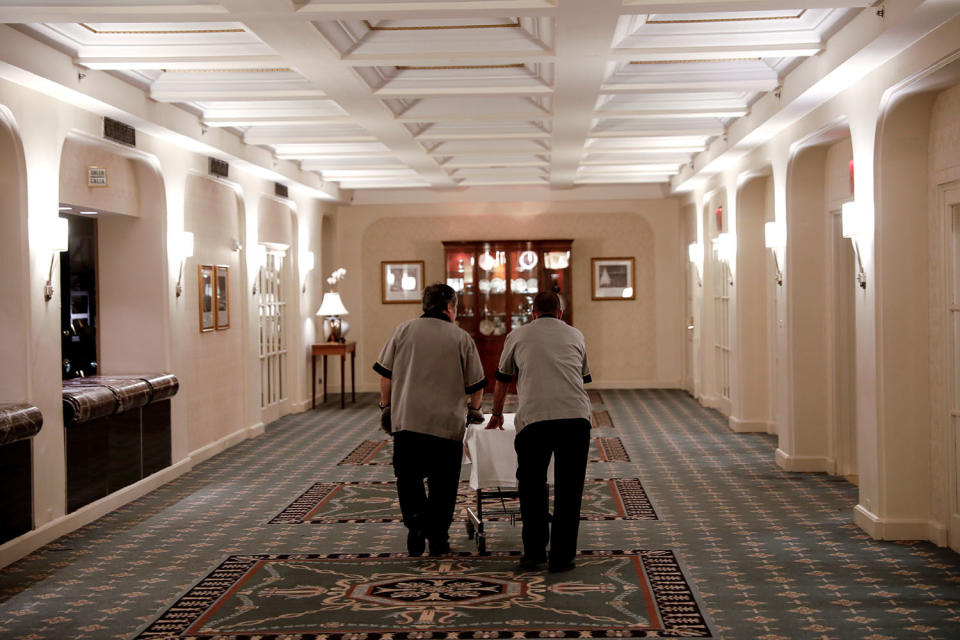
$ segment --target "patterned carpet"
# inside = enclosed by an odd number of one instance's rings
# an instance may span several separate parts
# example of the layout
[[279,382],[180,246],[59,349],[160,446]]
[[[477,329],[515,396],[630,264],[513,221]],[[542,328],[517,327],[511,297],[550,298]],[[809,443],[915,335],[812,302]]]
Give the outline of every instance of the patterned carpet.
[[[395,482],[388,481],[370,482],[322,482],[314,484],[269,522],[273,524],[296,524],[389,523],[402,521]],[[581,520],[657,520],[656,513],[639,479],[635,478],[605,479],[586,479],[581,510]],[[470,490],[467,482],[461,482],[458,493],[455,518],[465,519],[465,508],[476,501],[476,492]],[[515,512],[518,508],[518,500],[504,500],[504,508]],[[495,510],[484,517],[486,521],[501,521]]]
[[[704,409],[683,392],[660,390],[605,390],[596,411],[606,411],[613,426],[597,429],[595,436],[618,436],[632,461],[590,465],[588,477],[639,478],[656,507],[659,520],[582,522],[579,549],[664,551],[677,559],[682,579],[716,637],[753,640],[957,638],[960,625],[960,556],[923,542],[894,543],[873,541],[851,522],[858,490],[844,480],[820,474],[788,474],[772,462],[777,439],[767,435],[731,433],[720,414]],[[335,401],[313,412],[289,416],[269,426],[264,437],[242,443],[138,501],[52,543],[0,572],[0,638],[20,640],[134,638],[162,616],[175,616],[189,591],[237,556],[280,559],[293,555],[306,560],[340,554],[398,554],[404,550],[404,529],[400,523],[369,524],[279,525],[267,522],[316,482],[371,482],[392,480],[390,467],[337,464],[363,441],[379,439],[375,394],[367,394],[342,411]],[[520,550],[520,529],[505,521],[487,524],[490,558]],[[223,625],[246,604],[236,592],[200,624]],[[472,552],[475,546],[457,526],[450,540],[457,551]],[[619,613],[634,615],[637,627],[652,617],[638,602]],[[502,570],[467,552],[472,573]],[[592,579],[584,566],[560,576],[565,584]],[[604,596],[589,591],[573,597],[587,611]],[[633,572],[632,586],[653,585],[653,576]],[[277,589],[288,589],[290,576],[277,568]],[[404,633],[411,627],[398,615],[390,627]],[[226,639],[238,637],[227,626],[218,626]],[[266,566],[253,577],[260,581],[271,575]],[[254,608],[235,619],[250,620],[257,615]],[[533,573],[531,579],[553,580],[552,574]],[[309,602],[300,600],[295,613],[303,614]],[[654,592],[643,603],[658,603]],[[417,564],[420,577],[429,569]]]
[[[392,465],[392,441],[387,439],[365,440],[337,463],[341,465],[367,465],[388,466]],[[597,437],[591,439],[590,448],[588,458],[590,462],[627,462],[631,461],[621,440],[617,437]]]
[[668,550],[634,551],[581,551],[576,572],[553,574],[514,571],[520,554],[505,552],[483,556],[460,554],[445,558],[411,559],[402,554],[255,555],[229,557],[152,624],[136,639],[189,637],[314,639],[335,640],[386,638],[396,640],[504,637],[517,639],[547,637],[710,637],[708,624],[674,554]]

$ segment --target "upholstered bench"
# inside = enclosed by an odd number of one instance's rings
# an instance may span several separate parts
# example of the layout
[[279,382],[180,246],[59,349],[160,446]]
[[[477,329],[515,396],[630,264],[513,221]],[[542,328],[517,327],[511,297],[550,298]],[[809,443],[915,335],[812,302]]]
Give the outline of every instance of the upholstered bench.
[[0,404],[0,544],[23,534],[33,528],[32,490],[32,461],[31,440],[41,429],[43,422],[42,414],[37,407],[27,404]]
[[63,408],[67,455],[67,511],[71,512],[169,466],[171,462],[170,439],[170,398],[180,390],[177,378],[170,373],[98,376],[65,380],[63,384]]

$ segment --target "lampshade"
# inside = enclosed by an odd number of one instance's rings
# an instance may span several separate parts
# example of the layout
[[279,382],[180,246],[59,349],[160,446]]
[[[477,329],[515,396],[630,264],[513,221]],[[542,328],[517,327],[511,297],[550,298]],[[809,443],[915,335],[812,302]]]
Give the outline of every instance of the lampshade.
[[194,250],[194,234],[191,232],[182,232],[180,239],[180,246],[181,258],[188,258],[193,256]]
[[736,238],[732,233],[727,232],[719,234],[717,237],[718,245],[718,255],[719,259],[729,264],[735,259],[736,253]]
[[69,221],[65,218],[56,217],[52,221],[48,237],[49,247],[52,251],[63,252],[68,250],[69,230]]
[[349,315],[341,299],[339,293],[334,292],[325,293],[320,307],[316,313],[317,316],[338,316]]
[[689,243],[688,246],[688,257],[690,262],[696,264],[700,263],[702,251],[699,243]]
[[841,218],[842,236],[845,238],[852,238],[858,236],[862,231],[856,203],[853,201],[843,203],[841,211]]
[[765,247],[775,249],[784,248],[786,245],[786,232],[785,225],[780,222],[766,222],[764,227],[765,235]]

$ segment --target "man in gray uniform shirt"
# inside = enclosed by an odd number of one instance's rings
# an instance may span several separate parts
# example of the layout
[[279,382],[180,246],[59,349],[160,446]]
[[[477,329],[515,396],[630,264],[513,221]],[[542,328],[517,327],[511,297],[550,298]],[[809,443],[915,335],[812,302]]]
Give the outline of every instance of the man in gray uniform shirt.
[[[516,435],[514,444],[518,462],[517,474],[522,524],[523,554],[519,569],[536,569],[547,560],[546,546],[550,540],[549,571],[556,572],[572,569],[574,565],[591,426],[591,405],[583,384],[591,381],[583,334],[560,319],[562,312],[558,296],[553,292],[539,292],[533,301],[533,322],[510,332],[506,339],[496,375],[492,417],[487,429],[502,428],[504,400],[510,383],[516,375],[519,406],[515,419]],[[546,474],[552,455],[555,463],[554,504],[551,536],[548,521],[548,488]]]
[[[393,465],[397,481],[397,490],[404,524],[408,528],[407,547],[411,556],[422,556],[427,539],[431,557],[449,553],[448,530],[453,518],[462,458],[462,442],[468,417],[472,422],[483,422],[479,409],[486,382],[477,348],[471,336],[454,324],[457,313],[457,296],[452,288],[444,284],[433,284],[423,290],[423,316],[400,323],[384,346],[373,368],[381,376],[380,389],[381,426],[394,437]],[[469,412],[465,397],[469,395]],[[424,490],[425,478],[429,493]]]

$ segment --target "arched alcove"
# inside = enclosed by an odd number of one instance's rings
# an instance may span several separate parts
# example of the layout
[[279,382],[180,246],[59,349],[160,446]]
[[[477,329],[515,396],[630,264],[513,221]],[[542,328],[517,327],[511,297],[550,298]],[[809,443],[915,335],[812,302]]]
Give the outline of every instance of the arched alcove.
[[[243,301],[244,293],[240,248],[243,227],[242,222],[243,202],[232,184],[204,175],[191,174],[187,177],[184,195],[184,230],[194,234],[194,253],[184,264],[182,302],[190,312],[186,314],[182,337],[190,347],[186,351],[190,364],[183,377],[187,403],[189,451],[195,451],[233,434],[244,427],[243,402],[244,387],[243,348],[245,318]],[[207,316],[208,330],[201,315],[201,264],[211,275],[211,309],[215,314]],[[223,281],[227,284],[226,294],[219,290]]]
[[[850,133],[845,122],[840,121],[795,144],[787,175],[787,244],[784,286],[786,302],[787,335],[786,420],[779,431],[778,463],[787,470],[837,472],[838,441],[855,439],[855,421],[847,420],[840,426],[837,415],[838,407],[852,403],[852,393],[841,398],[838,391],[838,330],[836,295],[839,286],[846,292],[854,286],[852,273],[840,276],[834,264],[834,255],[850,249],[840,235],[840,204],[851,199],[851,158]],[[852,349],[854,342],[850,324],[844,324],[850,335],[843,333],[844,349]],[[852,305],[844,323],[852,322]]]
[[960,481],[958,477],[958,437],[960,433],[960,356],[956,355],[960,339],[960,261],[960,75],[960,60],[934,68],[889,93],[877,132],[874,240],[877,296],[878,430],[868,450],[871,465],[876,465],[877,486],[870,492],[875,501],[871,513],[863,499],[858,507],[872,522],[867,526],[875,536],[885,538],[925,537],[960,551]]
[[[77,210],[96,211],[96,260],[99,373],[106,375],[168,371],[171,364],[168,295],[165,188],[155,159],[141,152],[80,134],[70,134],[62,147],[59,184],[60,202]],[[87,181],[87,167],[106,168],[107,183],[106,187],[89,187]]]
[[768,262],[768,253],[764,241],[764,223],[773,219],[773,188],[769,170],[748,176],[741,182],[737,195],[736,217],[737,245],[736,343],[733,412],[730,417],[730,427],[737,432],[766,432],[769,426],[773,379],[769,367],[769,352],[776,345],[775,335],[770,332],[768,297],[777,293],[771,288],[776,286]]
[[13,117],[6,108],[0,105],[0,164],[4,169],[0,174],[0,236],[5,239],[4,249],[0,254],[0,297],[4,302],[0,307],[0,324],[3,328],[3,336],[0,340],[0,394],[0,402],[24,402],[28,400],[29,362],[28,358],[29,338],[29,284],[27,246],[26,178],[23,148]]

